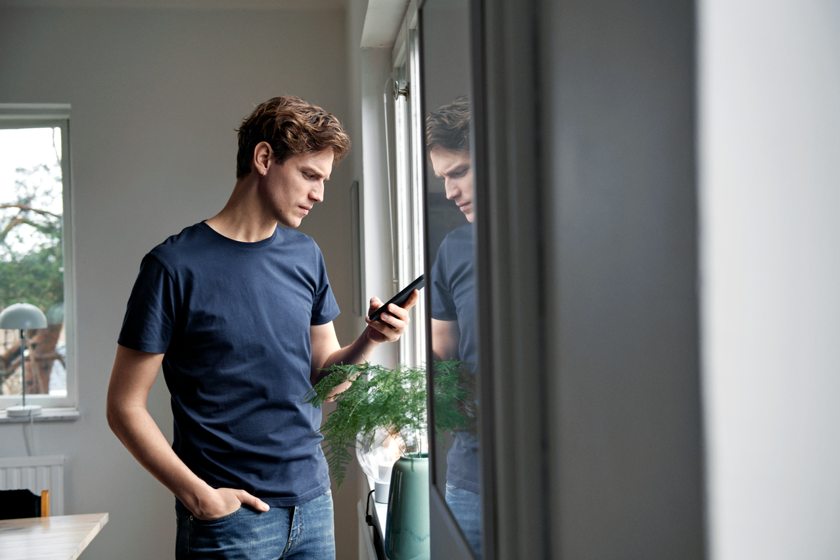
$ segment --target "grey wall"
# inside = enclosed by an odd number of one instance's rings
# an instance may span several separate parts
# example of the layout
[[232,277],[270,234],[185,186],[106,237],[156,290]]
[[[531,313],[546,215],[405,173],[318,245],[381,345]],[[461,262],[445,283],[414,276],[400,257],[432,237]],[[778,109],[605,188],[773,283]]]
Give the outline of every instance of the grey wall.
[[[37,455],[66,454],[66,514],[108,511],[112,520],[86,551],[86,558],[148,559],[173,557],[174,517],[172,496],[138,465],[107,428],[104,412],[106,390],[126,301],[143,254],[170,234],[216,213],[226,201],[235,180],[236,128],[256,103],[279,94],[296,94],[333,112],[343,121],[349,114],[344,11],[232,11],[104,9],[0,8],[0,103],[72,103],[70,138],[73,169],[73,193],[80,421],[35,425],[34,438]],[[347,210],[354,165],[352,157],[334,171],[325,198],[300,229],[315,238],[322,249],[339,304],[345,312],[335,322],[343,344],[358,333],[350,296],[350,216]],[[172,434],[168,395],[161,378],[152,389],[148,406],[166,435]],[[26,455],[21,425],[0,425],[0,456]],[[353,557],[356,551],[355,498],[344,512],[337,498],[337,523],[352,519],[349,542],[339,541],[339,549]]]
[[695,150],[694,2],[652,0],[632,3],[566,0],[557,3],[544,23],[546,42],[543,90],[546,113],[544,168],[552,187],[542,195],[548,212],[543,216],[549,309],[547,324],[550,405],[551,539],[553,555],[562,558],[704,558],[702,439],[698,331]]

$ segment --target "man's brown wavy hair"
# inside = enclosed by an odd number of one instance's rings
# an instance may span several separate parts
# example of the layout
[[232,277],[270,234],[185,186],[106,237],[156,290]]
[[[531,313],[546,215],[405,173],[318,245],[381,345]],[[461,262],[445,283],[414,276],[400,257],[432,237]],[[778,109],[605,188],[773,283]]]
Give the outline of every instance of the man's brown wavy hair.
[[430,152],[435,148],[441,148],[454,152],[470,151],[470,135],[471,105],[469,96],[460,96],[451,103],[443,106],[428,115],[425,126],[427,147]]
[[326,149],[333,149],[335,165],[349,153],[351,144],[349,138],[335,116],[294,96],[274,97],[261,104],[244,120],[238,130],[237,179],[245,177],[251,172],[251,164],[257,144],[264,141],[270,145],[274,153],[276,163],[281,164],[291,157],[296,155],[319,152]]

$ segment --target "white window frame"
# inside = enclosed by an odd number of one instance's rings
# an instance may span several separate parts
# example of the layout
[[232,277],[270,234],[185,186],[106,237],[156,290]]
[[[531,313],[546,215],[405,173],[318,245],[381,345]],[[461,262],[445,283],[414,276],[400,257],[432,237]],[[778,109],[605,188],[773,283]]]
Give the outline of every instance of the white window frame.
[[[421,179],[424,154],[424,130],[421,112],[419,80],[419,52],[416,2],[412,1],[409,5],[393,48],[392,56],[393,78],[395,90],[407,90],[409,94],[397,96],[394,105],[394,120],[395,124],[394,147],[396,168],[395,179],[392,187],[395,239],[396,279],[399,286],[405,286],[424,272],[424,197]],[[399,362],[411,365],[421,365],[426,358],[426,310],[425,295],[427,288],[420,291],[420,299],[414,309],[413,327],[399,342]]]
[[[65,396],[27,394],[27,403],[39,405],[45,409],[75,409],[78,395],[77,358],[75,328],[75,296],[73,254],[72,198],[71,157],[69,135],[71,106],[67,104],[0,104],[0,128],[6,129],[17,128],[57,127],[61,129],[62,157],[61,161],[63,189],[62,232],[64,279],[64,321],[66,352],[65,358],[67,391]],[[4,414],[6,408],[20,404],[21,399],[20,395],[0,395],[0,414]]]

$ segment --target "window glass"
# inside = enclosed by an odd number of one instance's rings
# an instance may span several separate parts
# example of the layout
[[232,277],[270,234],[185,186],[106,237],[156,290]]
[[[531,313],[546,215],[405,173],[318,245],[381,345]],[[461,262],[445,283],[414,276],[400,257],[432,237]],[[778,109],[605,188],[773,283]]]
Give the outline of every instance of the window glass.
[[436,436],[430,439],[433,466],[432,481],[452,513],[475,556],[481,557],[480,451],[479,446],[477,389],[481,371],[478,362],[478,330],[474,267],[474,237],[477,203],[473,179],[472,124],[469,6],[467,0],[427,0],[423,5],[420,16],[425,182],[427,214],[427,245],[430,268],[427,281],[431,327],[430,347],[434,390],[432,414]]
[[[419,75],[416,29],[411,29],[408,15],[403,25],[406,29],[404,42],[396,47],[401,53],[391,79],[386,86],[385,94],[389,105],[393,103],[392,112],[394,116],[394,176],[393,183],[395,190],[393,214],[396,218],[396,235],[395,256],[397,285],[400,289],[425,272],[423,252],[424,239],[423,216],[423,188],[419,179],[424,156],[423,125],[419,100],[419,92],[415,90]],[[400,362],[413,365],[420,365],[426,358],[425,322],[425,290],[420,290],[420,299],[413,311],[414,317],[405,336],[400,339]]]
[[[26,395],[53,397],[52,401],[43,404],[66,404],[68,395],[67,356],[67,333],[65,327],[65,302],[64,209],[67,177],[64,162],[66,143],[66,122],[20,123],[2,121],[0,129],[0,309],[22,302],[34,305],[44,312],[48,321],[48,328],[29,331],[24,352],[26,363]],[[0,398],[3,408],[12,404],[7,397],[21,394],[21,348],[19,330],[0,330]]]

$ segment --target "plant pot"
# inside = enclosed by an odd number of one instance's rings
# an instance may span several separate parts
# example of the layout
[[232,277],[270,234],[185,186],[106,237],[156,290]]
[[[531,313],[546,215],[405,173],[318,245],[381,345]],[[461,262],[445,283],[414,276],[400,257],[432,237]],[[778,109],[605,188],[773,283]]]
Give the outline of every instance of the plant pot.
[[389,494],[385,536],[385,550],[390,560],[428,560],[430,556],[429,478],[428,454],[423,453],[401,458],[394,464],[391,478]]

